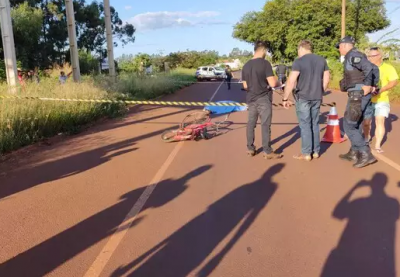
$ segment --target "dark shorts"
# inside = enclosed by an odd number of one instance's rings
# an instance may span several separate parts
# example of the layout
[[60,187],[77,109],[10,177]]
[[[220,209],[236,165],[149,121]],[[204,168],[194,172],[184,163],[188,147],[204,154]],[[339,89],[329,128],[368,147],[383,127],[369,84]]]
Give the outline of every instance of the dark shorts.
[[372,118],[374,115],[375,110],[374,103],[370,102],[367,106],[364,113],[364,119],[372,119]]

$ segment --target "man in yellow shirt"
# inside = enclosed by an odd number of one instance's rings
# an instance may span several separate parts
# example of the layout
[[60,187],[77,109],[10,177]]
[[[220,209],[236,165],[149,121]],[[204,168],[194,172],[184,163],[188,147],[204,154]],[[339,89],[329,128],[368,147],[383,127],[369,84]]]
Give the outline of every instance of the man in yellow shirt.
[[377,47],[375,47],[370,49],[368,56],[369,60],[374,64],[379,67],[380,76],[379,85],[379,90],[375,92],[371,102],[372,102],[364,118],[364,135],[366,140],[370,141],[371,136],[370,135],[372,117],[375,116],[376,129],[375,134],[376,139],[375,146],[375,150],[379,153],[383,153],[381,146],[383,138],[385,134],[385,119],[389,117],[390,109],[390,103],[389,98],[390,90],[398,84],[399,80],[398,74],[393,66],[387,63],[383,62],[383,58],[382,51]]

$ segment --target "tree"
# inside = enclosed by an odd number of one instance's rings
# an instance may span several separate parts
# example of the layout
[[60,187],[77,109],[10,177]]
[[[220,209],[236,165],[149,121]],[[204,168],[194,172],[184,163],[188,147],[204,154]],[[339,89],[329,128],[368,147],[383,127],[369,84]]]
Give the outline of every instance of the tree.
[[[69,61],[69,47],[65,6],[65,0],[10,0],[12,11],[13,24],[17,58],[21,61],[23,66],[27,68],[33,68],[37,66],[43,68],[49,67],[54,63],[62,64]],[[87,4],[85,0],[75,0],[74,4],[77,33],[78,47],[88,53],[93,52],[106,59],[107,53],[105,46],[106,38],[105,33],[104,10],[103,4],[93,1]],[[115,9],[111,7],[111,17],[115,46],[119,44],[125,45],[134,42],[135,29],[133,25],[122,21]]]
[[236,47],[234,48],[233,48],[229,55],[230,58],[234,58],[247,57],[254,55],[253,54],[252,52],[245,50],[240,50],[240,49]]
[[[266,41],[274,60],[287,59],[293,60],[297,55],[297,44],[302,39],[311,39],[314,45],[315,52],[326,57],[336,57],[339,55],[334,46],[340,39],[341,5],[341,0],[271,0],[266,3],[262,11],[246,13],[234,28],[233,36],[243,41],[252,43],[258,40]],[[367,33],[371,33],[383,29],[391,23],[387,18],[383,0],[354,0],[352,1],[347,1],[347,35],[352,35],[357,37],[358,41],[364,41]]]
[[[103,3],[92,2],[90,5],[84,5],[84,0],[81,0],[82,3],[74,2],[74,7],[76,12],[75,16],[78,32],[77,34],[78,38],[78,46],[87,50],[88,51],[95,51],[104,58],[106,57],[106,52],[104,51],[104,46],[106,42],[104,12],[104,8]],[[114,8],[110,6],[112,28],[114,39],[114,46],[118,46],[118,40],[124,45],[132,43],[136,40],[134,36],[135,30],[133,24],[125,23],[120,19],[118,14]]]
[[43,18],[43,12],[39,9],[30,7],[27,2],[25,2],[14,9],[13,8],[11,12],[15,43],[16,55],[24,68],[28,68],[32,65],[37,64],[37,57],[34,53],[37,51],[41,34],[41,29]]
[[85,51],[80,50],[79,53],[79,58],[80,70],[81,74],[94,74],[98,72],[99,70],[100,64],[100,60],[95,58],[92,54]]

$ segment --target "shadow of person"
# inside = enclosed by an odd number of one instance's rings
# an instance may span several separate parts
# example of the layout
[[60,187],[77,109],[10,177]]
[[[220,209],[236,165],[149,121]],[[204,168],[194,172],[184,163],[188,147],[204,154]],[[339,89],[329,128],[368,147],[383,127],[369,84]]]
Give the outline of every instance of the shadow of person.
[[[297,140],[301,138],[300,129],[298,125],[297,125],[287,132],[280,136],[271,140],[270,145],[272,146],[278,143],[282,140],[287,139],[285,138],[290,137],[290,139],[278,147],[275,151],[277,153],[283,153],[284,150],[293,144],[296,143]],[[256,152],[260,153],[264,150],[261,148]]]
[[[134,190],[124,195],[120,199],[121,201],[110,207],[88,218],[28,250],[0,264],[0,276],[22,276],[39,277],[44,276],[75,256],[104,239],[113,234],[124,220],[126,216],[141,196],[147,187],[143,187]],[[157,208],[164,205],[180,195],[187,189],[189,180],[198,176],[212,168],[211,164],[197,168],[179,179],[168,179],[161,182],[157,185],[153,193],[141,211],[150,208]],[[143,220],[142,216],[133,221],[129,228],[133,227]]]
[[[382,173],[376,173],[373,177],[371,181],[361,181],[352,188],[337,205],[333,213],[333,217],[342,220],[347,218],[348,222],[337,247],[333,250],[327,260],[321,275],[323,277],[377,277],[379,276],[392,277],[396,276],[395,267],[395,245],[396,223],[399,217],[399,201],[386,195],[384,188],[387,183],[387,176]],[[371,195],[367,197],[359,198],[349,201],[355,191],[362,187],[371,187]]]
[[236,232],[219,253],[212,258],[197,274],[197,276],[208,276],[218,265],[239,239],[249,228],[277,190],[277,185],[271,179],[283,169],[284,164],[276,164],[266,171],[264,175],[257,181],[241,186],[223,197],[209,206],[207,210],[186,224],[170,236],[129,264],[119,268],[111,276],[125,276],[128,272],[133,271],[127,276],[147,276],[158,277],[156,276],[168,277],[187,276],[204,261],[215,248],[233,229],[240,224]]
[[327,122],[327,121],[329,113],[328,111],[321,113],[319,117],[319,124],[325,124],[326,126]]
[[[393,128],[393,122],[397,121],[398,119],[398,117],[394,114],[390,114],[388,118],[385,121],[385,129],[386,131],[384,137],[382,141],[382,145],[386,143],[388,139],[388,137]],[[375,131],[375,129],[373,133],[374,135]],[[376,129],[376,126],[375,127]]]

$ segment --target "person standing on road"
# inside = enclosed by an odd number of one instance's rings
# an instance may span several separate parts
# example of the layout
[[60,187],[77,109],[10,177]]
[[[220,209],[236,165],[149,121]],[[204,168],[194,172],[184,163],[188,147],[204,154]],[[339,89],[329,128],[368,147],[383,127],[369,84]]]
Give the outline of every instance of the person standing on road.
[[233,77],[233,74],[231,69],[229,65],[226,65],[225,74],[226,72],[226,80],[228,88],[229,91],[231,88],[231,81]]
[[262,142],[264,158],[269,159],[278,159],[283,156],[274,152],[271,146],[271,133],[272,111],[272,87],[276,87],[281,85],[274,74],[270,63],[265,59],[267,51],[267,45],[263,42],[256,42],[254,49],[255,52],[253,58],[244,65],[242,71],[242,76],[243,86],[247,93],[246,98],[248,106],[247,140],[248,155],[253,156],[256,154],[256,148],[254,144],[255,136],[255,130],[258,118],[261,120]]
[[293,156],[296,159],[310,161],[314,158],[315,159],[319,158],[320,146],[320,137],[319,122],[320,108],[324,92],[327,90],[330,78],[330,72],[326,60],[322,57],[312,53],[312,43],[307,40],[302,40],[298,46],[298,54],[299,58],[295,60],[284,91],[283,102],[283,106],[287,109],[290,105],[288,98],[291,92],[295,89],[295,93],[293,95],[295,100],[296,110],[301,132],[302,147],[301,154]]
[[276,74],[278,77],[279,82],[282,84],[286,83],[287,77],[287,67],[282,60],[281,64],[278,65],[276,69]]
[[379,67],[380,80],[379,83],[379,89],[373,92],[372,103],[370,107],[370,112],[367,113],[364,120],[364,134],[365,140],[369,143],[371,139],[370,135],[372,118],[374,115],[376,126],[375,135],[376,139],[375,146],[375,150],[379,153],[383,153],[381,146],[383,138],[385,134],[385,119],[389,117],[390,109],[390,103],[389,98],[390,90],[394,88],[399,82],[399,77],[394,67],[387,63],[383,62],[383,58],[382,51],[378,47],[370,48],[368,55],[369,60],[374,64]]
[[341,90],[348,93],[348,101],[343,123],[344,130],[351,142],[351,148],[348,153],[339,155],[341,159],[349,161],[355,161],[354,168],[361,168],[376,162],[376,158],[372,155],[369,143],[365,141],[362,132],[362,123],[371,101],[371,96],[372,88],[377,86],[379,79],[379,69],[367,59],[366,55],[360,52],[354,47],[356,41],[351,37],[346,35],[336,46],[343,57],[344,55],[344,77],[340,83]]

